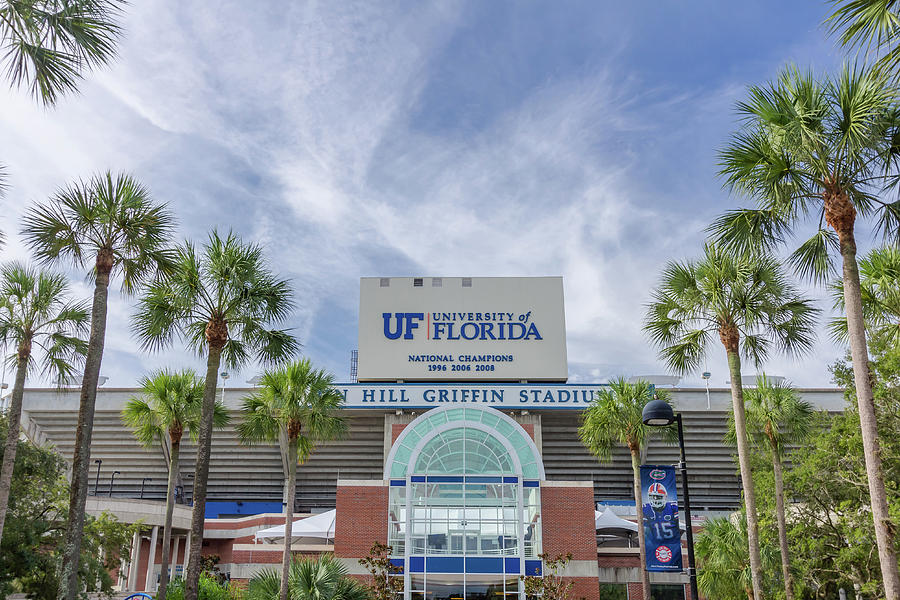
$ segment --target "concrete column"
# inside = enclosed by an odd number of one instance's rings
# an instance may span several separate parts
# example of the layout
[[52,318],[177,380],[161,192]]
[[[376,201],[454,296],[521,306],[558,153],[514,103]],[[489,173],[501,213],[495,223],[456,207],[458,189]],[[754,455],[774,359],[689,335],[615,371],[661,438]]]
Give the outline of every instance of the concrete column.
[[133,538],[131,555],[128,572],[127,587],[127,591],[133,592],[136,591],[137,581],[137,573],[139,562],[141,540],[141,536],[139,532],[135,532]]
[[189,556],[191,544],[191,532],[189,531],[186,537],[184,557],[183,560],[183,576],[186,577],[187,569],[189,560]]
[[178,554],[180,542],[180,536],[173,535],[173,547],[170,560],[170,566],[171,574],[169,580],[173,579],[175,577],[176,569],[175,567],[178,563]]
[[150,541],[150,547],[147,565],[147,569],[145,581],[144,591],[154,591],[156,588],[156,579],[154,575],[154,566],[156,558],[156,549],[158,537],[159,526],[153,526]]

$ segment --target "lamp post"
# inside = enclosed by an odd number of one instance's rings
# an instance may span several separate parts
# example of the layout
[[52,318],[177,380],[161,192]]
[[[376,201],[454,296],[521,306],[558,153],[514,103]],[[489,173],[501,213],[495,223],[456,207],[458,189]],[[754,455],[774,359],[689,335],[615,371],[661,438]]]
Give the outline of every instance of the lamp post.
[[682,414],[675,414],[671,405],[663,400],[655,399],[646,404],[642,412],[642,420],[645,425],[652,426],[667,426],[677,422],[677,427],[680,452],[680,460],[679,467],[681,472],[684,496],[684,510],[686,521],[687,546],[689,566],[688,571],[692,600],[699,600],[692,528],[689,491],[682,420]]
[[102,463],[102,459],[95,459],[94,462],[97,466],[97,472],[95,482],[95,488],[94,495],[97,496],[99,495],[99,484],[100,470]]
[[230,373],[226,371],[222,371],[220,375],[222,379],[222,399],[223,405],[225,400],[225,389],[227,381],[230,377]]
[[144,488],[145,482],[149,481],[152,482],[152,478],[147,477],[142,479],[140,491],[140,499],[143,499],[144,495]]
[[114,482],[115,476],[118,474],[122,474],[117,470],[112,472],[110,481],[109,490],[108,496],[111,498],[112,497],[112,493]]

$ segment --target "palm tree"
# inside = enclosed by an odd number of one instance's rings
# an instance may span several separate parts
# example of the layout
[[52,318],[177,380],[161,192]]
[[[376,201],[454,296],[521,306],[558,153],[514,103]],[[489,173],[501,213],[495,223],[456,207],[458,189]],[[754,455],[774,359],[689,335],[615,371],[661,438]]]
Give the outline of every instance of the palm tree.
[[[640,473],[641,456],[652,434],[660,434],[666,442],[673,443],[677,440],[677,432],[671,427],[662,428],[643,425],[642,412],[646,403],[656,398],[669,402],[668,394],[663,390],[656,391],[647,381],[627,382],[623,377],[610,382],[608,387],[598,392],[594,400],[583,414],[579,435],[582,442],[588,450],[602,461],[612,460],[614,447],[621,446],[627,447],[631,455],[633,474],[633,489],[637,514],[639,545],[641,565],[646,565],[646,553]],[[649,600],[651,596],[649,573],[641,567],[643,600]]]
[[[345,566],[331,555],[327,554],[316,558],[295,559],[291,564],[289,576],[290,600],[366,600],[369,596],[367,588],[349,576]],[[279,591],[282,587],[281,582],[282,577],[277,571],[269,569],[263,571],[250,579],[245,600],[274,600],[279,597]]]
[[[181,440],[186,429],[194,440],[199,429],[203,395],[203,385],[193,370],[185,369],[179,372],[159,371],[140,380],[140,395],[129,400],[122,413],[123,421],[132,428],[135,436],[142,445],[149,448],[159,441],[165,452],[167,437],[168,441],[168,475],[165,522],[162,545],[161,572],[157,596],[164,599],[167,592],[170,543],[176,481],[178,472]],[[214,427],[224,427],[229,418],[224,404],[216,402],[213,417]]]
[[177,334],[199,355],[207,354],[207,361],[194,484],[190,555],[186,577],[185,599],[197,600],[207,483],[209,469],[217,378],[221,362],[235,369],[255,358],[264,363],[275,363],[295,353],[298,343],[286,330],[266,329],[285,320],[294,306],[290,287],[287,281],[276,278],[269,269],[260,246],[244,243],[232,233],[223,238],[214,230],[200,250],[188,241],[178,249],[173,274],[166,279],[153,282],[146,286],[133,319],[133,331],[144,349],[159,350],[171,344]]
[[92,431],[97,387],[105,340],[109,283],[117,274],[122,276],[121,291],[126,294],[133,292],[140,283],[170,268],[171,252],[166,248],[173,230],[173,218],[165,206],[153,203],[148,191],[129,175],[112,176],[109,172],[85,182],[81,181],[56,193],[49,202],[32,207],[26,212],[22,232],[26,243],[40,260],[53,263],[67,261],[79,268],[88,268],[95,285],[91,315],[90,335],[81,387],[79,413],[72,469],[72,480],[65,547],[62,564],[61,599],[74,600],[78,592],[78,564],[84,523]]
[[280,599],[288,600],[289,573],[290,569],[293,510],[296,488],[296,474],[298,463],[303,463],[309,458],[317,442],[336,439],[346,432],[346,423],[336,414],[343,402],[343,396],[334,386],[334,377],[323,370],[314,369],[309,359],[303,359],[273,370],[267,370],[262,377],[259,390],[244,399],[242,411],[243,422],[238,426],[239,437],[246,443],[264,442],[279,443],[286,457],[287,470],[285,485],[285,530]]
[[42,351],[41,363],[44,374],[62,378],[68,377],[86,352],[87,343],[79,337],[86,333],[89,317],[86,303],[67,302],[68,284],[64,277],[55,273],[42,271],[14,262],[0,268],[0,343],[16,346],[16,377],[12,392],[8,414],[9,424],[0,474],[0,540],[2,535],[6,515],[19,436],[24,387],[29,369],[36,365],[33,350],[36,344]]
[[[793,581],[790,563],[784,496],[783,462],[787,445],[797,445],[806,440],[812,431],[815,412],[811,404],[801,399],[797,392],[788,384],[772,381],[763,374],[757,380],[757,387],[748,389],[745,394],[748,433],[759,446],[766,447],[772,461],[775,487],[776,515],[786,600],[794,600]],[[731,418],[726,441],[733,445],[736,441],[734,422]]]
[[900,234],[900,201],[885,203],[876,196],[897,181],[900,127],[895,89],[880,72],[846,66],[837,78],[814,79],[813,75],[790,67],[772,84],[750,88],[750,99],[737,105],[746,123],[721,153],[722,174],[731,188],[756,200],[757,208],[728,211],[710,227],[719,241],[734,249],[775,249],[792,237],[794,230],[812,220],[818,230],[795,250],[791,258],[800,275],[825,282],[832,272],[831,251],[840,250],[848,331],[877,546],[887,597],[900,598],[900,574],[893,540],[895,527],[888,510],[869,365],[859,272],[856,256],[855,225],[857,215],[878,218],[877,227],[891,245],[897,245]]
[[25,2],[10,0],[1,0],[0,5],[0,42],[3,46],[3,70],[14,87],[27,86],[34,97],[47,106],[53,105],[61,94],[75,92],[85,70],[107,64],[116,54],[116,43],[123,33],[118,21],[126,1],[120,0],[36,0]]
[[850,48],[864,49],[866,54],[873,53],[878,57],[875,67],[886,72],[894,71],[894,77],[900,75],[900,6],[895,2],[883,0],[830,0],[835,6],[835,10],[826,21],[831,33],[837,33],[841,44]]
[[[859,261],[862,310],[868,333],[872,336],[873,340],[880,340],[885,343],[900,346],[900,249],[889,245],[872,250]],[[844,341],[848,339],[847,321],[845,317],[833,319],[829,326],[835,339]],[[832,287],[835,308],[844,310],[844,296],[843,281],[837,280]]]
[[725,349],[729,367],[738,456],[748,523],[748,539],[755,600],[761,600],[761,574],[757,512],[751,469],[741,374],[742,356],[758,365],[765,361],[774,347],[786,353],[799,354],[810,350],[814,339],[813,328],[818,310],[790,284],[784,271],[777,261],[769,257],[730,253],[713,244],[706,244],[703,258],[685,263],[671,262],[665,267],[660,285],[653,293],[653,300],[648,306],[644,327],[670,369],[682,374],[699,369],[713,335],[717,334]]
[[[721,517],[708,520],[696,539],[695,546],[698,563],[701,567],[698,576],[698,587],[706,597],[718,600],[754,600],[755,585],[751,573],[751,566],[748,553],[748,540],[747,521],[737,513],[733,518]],[[764,546],[761,551],[763,565],[770,571],[775,562],[772,550],[769,546]]]

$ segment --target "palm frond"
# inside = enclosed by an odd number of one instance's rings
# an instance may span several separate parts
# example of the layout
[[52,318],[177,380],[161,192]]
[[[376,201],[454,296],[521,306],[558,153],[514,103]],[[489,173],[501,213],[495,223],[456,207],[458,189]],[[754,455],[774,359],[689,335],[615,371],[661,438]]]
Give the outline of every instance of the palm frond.
[[60,95],[74,92],[87,69],[106,64],[114,57],[118,40],[122,32],[119,23],[124,2],[120,0],[72,0],[62,3],[44,0],[31,2],[7,2],[0,18],[0,36],[4,39],[7,51],[3,60],[6,64],[6,75],[13,87],[26,86],[37,100],[48,106],[55,104]]
[[80,181],[57,192],[49,201],[30,208],[23,219],[22,233],[26,243],[40,260],[51,262],[70,260],[79,268],[89,267],[89,275],[93,277],[95,265],[90,263],[102,248],[113,253],[112,275],[123,274],[121,288],[123,293],[132,293],[142,282],[154,279],[162,266],[157,261],[169,256],[167,249],[173,232],[173,216],[165,206],[153,203],[148,191],[132,177],[125,174],[113,175],[108,172],[94,177],[88,182]]
[[769,253],[784,242],[792,232],[789,221],[777,211],[769,208],[759,209],[739,209],[728,211],[714,220],[707,229],[716,244],[734,253],[745,254],[760,252]]
[[[32,347],[27,368],[39,365],[43,374],[55,379],[68,377],[81,365],[88,345],[84,339],[89,322],[89,314],[86,303],[68,301],[69,288],[67,280],[58,273],[34,268],[20,262],[9,262],[0,267],[0,333],[0,337],[8,346],[15,347],[23,343]],[[36,348],[43,351],[41,356],[36,356]]]
[[879,56],[875,67],[884,72],[895,72],[900,63],[900,45],[897,41],[900,30],[900,14],[894,2],[883,0],[829,0],[835,8],[834,12],[825,20],[830,32],[837,35],[843,46]]
[[800,277],[822,284],[826,282],[835,272],[834,262],[831,257],[831,252],[838,249],[837,235],[831,229],[819,229],[813,236],[799,246],[790,256],[788,260]]
[[286,281],[276,278],[265,264],[261,248],[253,244],[244,244],[233,232],[223,236],[214,230],[207,241],[199,248],[188,241],[176,250],[167,276],[146,284],[138,302],[138,310],[132,318],[132,328],[143,348],[157,350],[169,345],[176,336],[181,337],[191,349],[201,356],[208,352],[207,328],[212,323],[225,323],[228,334],[223,346],[222,362],[230,368],[238,368],[254,359],[268,366],[284,360],[295,354],[300,346],[289,331],[275,327],[287,318],[294,306],[293,294]]
[[656,398],[670,403],[669,394],[664,390],[656,390],[646,381],[629,382],[622,377],[610,381],[609,386],[598,392],[595,399],[582,414],[582,423],[579,429],[579,436],[584,446],[601,461],[612,460],[614,448],[621,446],[638,449],[643,448],[651,436],[657,436],[669,443],[674,443],[678,434],[673,427],[651,427],[643,424],[642,413],[644,406]]

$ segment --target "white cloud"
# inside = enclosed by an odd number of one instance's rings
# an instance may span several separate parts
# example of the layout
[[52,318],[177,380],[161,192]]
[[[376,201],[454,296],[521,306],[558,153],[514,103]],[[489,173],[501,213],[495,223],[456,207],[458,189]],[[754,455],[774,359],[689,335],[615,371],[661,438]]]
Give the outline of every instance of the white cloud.
[[[8,164],[14,189],[4,205],[9,218],[17,220],[26,201],[42,198],[72,179],[106,169],[133,171],[181,216],[182,234],[201,239],[210,227],[231,228],[266,245],[276,269],[293,278],[300,306],[292,324],[312,357],[342,374],[347,349],[333,350],[338,340],[354,343],[359,275],[564,275],[572,381],[603,378],[627,371],[662,370],[639,330],[643,306],[665,260],[698,253],[705,223],[725,205],[715,196],[710,153],[738,89],[732,84],[711,95],[705,90],[655,88],[626,72],[623,47],[579,69],[556,74],[518,98],[480,128],[465,127],[442,114],[442,127],[426,127],[414,117],[430,110],[423,97],[435,64],[463,25],[460,2],[395,4],[358,2],[172,4],[147,0],[129,6],[126,38],[118,62],[84,82],[81,95],[66,99],[52,112],[39,109],[20,93],[0,90],[0,158]],[[131,385],[143,369],[181,360],[197,366],[197,358],[181,353],[140,357],[127,329],[128,301],[113,297],[104,370],[116,385]],[[798,366],[797,382],[821,381],[820,374]],[[13,237],[6,254],[24,255],[20,242]],[[488,58],[500,66],[510,59],[501,50]],[[621,39],[640,39],[623,31]]]

